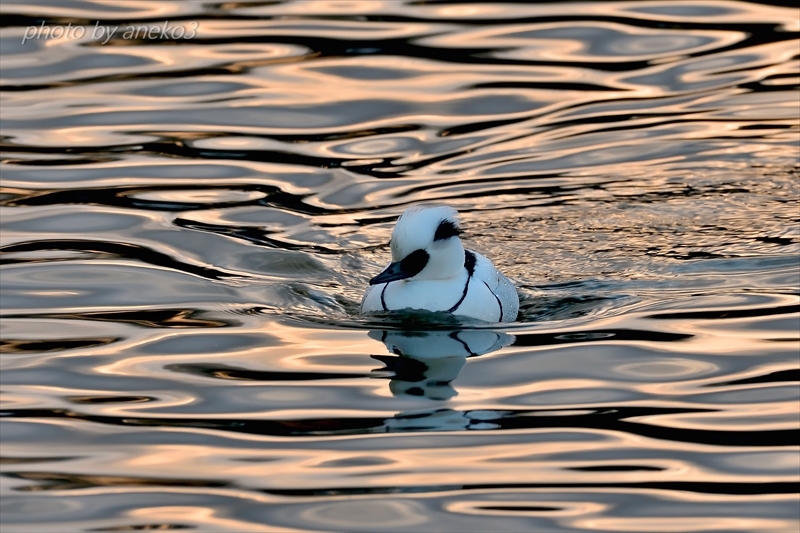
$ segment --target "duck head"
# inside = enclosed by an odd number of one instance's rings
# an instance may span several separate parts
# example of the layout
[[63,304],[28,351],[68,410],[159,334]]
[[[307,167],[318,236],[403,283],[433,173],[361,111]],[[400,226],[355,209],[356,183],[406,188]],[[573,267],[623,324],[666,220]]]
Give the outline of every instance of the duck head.
[[409,207],[398,220],[391,237],[392,263],[381,273],[369,281],[371,285],[386,283],[401,280],[432,280],[447,279],[457,276],[464,267],[464,249],[459,236],[461,232],[458,214],[454,209],[446,206],[431,207],[427,206]]

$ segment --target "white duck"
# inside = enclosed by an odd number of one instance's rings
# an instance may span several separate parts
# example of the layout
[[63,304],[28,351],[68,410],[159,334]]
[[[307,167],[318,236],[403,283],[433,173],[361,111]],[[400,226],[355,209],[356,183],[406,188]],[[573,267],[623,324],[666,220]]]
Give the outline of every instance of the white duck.
[[393,231],[391,239],[392,262],[385,270],[371,280],[361,304],[361,313],[409,309],[448,313],[489,322],[510,322],[516,319],[519,308],[519,297],[513,284],[483,255],[464,248],[459,237],[461,232],[457,211],[447,206],[416,206],[407,209],[399,219]]

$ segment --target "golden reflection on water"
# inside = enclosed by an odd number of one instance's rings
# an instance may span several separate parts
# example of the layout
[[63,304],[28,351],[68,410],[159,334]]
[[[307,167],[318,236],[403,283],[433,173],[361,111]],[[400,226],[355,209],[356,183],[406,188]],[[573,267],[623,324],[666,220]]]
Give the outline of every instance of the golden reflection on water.
[[678,518],[665,516],[654,518],[592,519],[576,521],[575,526],[592,530],[637,531],[679,532],[698,531],[713,531],[721,529],[737,531],[738,530],[750,531],[757,530],[767,531],[772,530],[780,530],[786,526],[784,521],[768,519],[721,519],[717,517],[702,517]]

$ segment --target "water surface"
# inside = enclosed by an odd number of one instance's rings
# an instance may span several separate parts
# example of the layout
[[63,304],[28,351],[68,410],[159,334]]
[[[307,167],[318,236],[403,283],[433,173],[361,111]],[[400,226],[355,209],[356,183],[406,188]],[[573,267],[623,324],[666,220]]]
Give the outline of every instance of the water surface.
[[[799,494],[800,205],[797,11],[778,2],[590,2],[520,3],[411,1],[186,2],[22,1],[3,1],[0,27],[2,130],[2,392],[0,516],[4,532],[149,530],[254,531],[797,531]],[[444,202],[462,212],[466,245],[488,256],[517,284],[523,303],[512,325],[428,324],[423,318],[359,317],[358,306],[366,284],[389,261],[388,239],[397,215],[416,202]],[[86,27],[85,36],[25,38],[29,27]],[[172,34],[124,37],[128,26],[169,28]],[[91,37],[102,26],[114,34]]]

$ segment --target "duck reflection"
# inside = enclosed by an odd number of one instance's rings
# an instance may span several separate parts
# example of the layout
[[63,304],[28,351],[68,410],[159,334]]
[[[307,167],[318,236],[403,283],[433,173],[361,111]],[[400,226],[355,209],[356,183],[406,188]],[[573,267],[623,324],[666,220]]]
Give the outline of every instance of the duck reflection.
[[514,343],[514,336],[506,333],[487,330],[406,331],[373,330],[368,333],[370,337],[384,343],[388,351],[395,355],[374,355],[370,356],[386,366],[379,371],[389,371],[392,375],[389,386],[393,396],[414,396],[437,400],[446,400],[458,394],[451,384],[464,366],[467,358],[492,352]]

